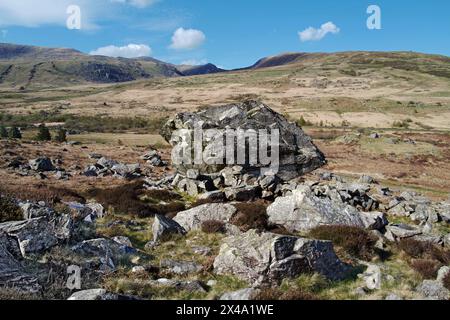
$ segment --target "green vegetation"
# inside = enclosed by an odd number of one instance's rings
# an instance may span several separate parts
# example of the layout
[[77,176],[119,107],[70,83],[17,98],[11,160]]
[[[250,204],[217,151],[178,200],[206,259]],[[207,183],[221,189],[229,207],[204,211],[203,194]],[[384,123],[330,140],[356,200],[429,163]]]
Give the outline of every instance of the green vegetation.
[[51,135],[49,129],[44,125],[46,124],[40,124],[38,128],[38,132],[36,136],[36,140],[39,141],[50,141],[51,139]]
[[6,196],[0,195],[0,222],[13,221],[22,220],[23,218],[22,212],[15,202],[10,198]]
[[57,131],[55,138],[55,141],[62,143],[67,141],[67,134],[65,129],[63,128],[59,128]]
[[22,115],[16,115],[5,113],[0,113],[0,121],[3,125],[10,126],[15,126],[25,128],[32,127],[37,123],[64,123],[64,127],[68,130],[95,132],[124,132],[130,130],[136,130],[148,133],[158,133],[162,126],[167,121],[167,117],[153,118],[131,117],[123,117],[117,118],[109,116],[80,116],[68,114],[62,114],[58,112],[50,112],[40,111],[40,112]]
[[0,126],[0,138],[8,138],[8,132],[4,126]]
[[12,139],[22,139],[22,135],[20,129],[14,126],[10,128],[8,136]]
[[348,226],[341,226],[325,225],[323,226],[319,226],[311,230],[308,235],[310,237],[315,239],[328,240],[332,241],[334,245],[341,247],[350,255],[369,261],[376,256],[374,246],[377,240],[365,230],[361,228]]

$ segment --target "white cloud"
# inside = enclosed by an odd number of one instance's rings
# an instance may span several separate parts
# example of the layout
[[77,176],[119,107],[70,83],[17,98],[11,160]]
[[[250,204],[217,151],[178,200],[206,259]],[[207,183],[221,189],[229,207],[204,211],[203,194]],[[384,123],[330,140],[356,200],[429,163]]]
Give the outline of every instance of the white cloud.
[[150,56],[153,50],[148,46],[143,44],[128,44],[130,45],[120,47],[112,45],[99,48],[95,50],[90,52],[91,55],[99,55],[113,57],[135,58],[139,57]]
[[115,8],[111,2],[127,4],[140,8],[149,6],[160,0],[61,0],[0,0],[0,26],[14,26],[37,27],[44,25],[54,25],[65,26],[68,16],[66,11],[69,5],[76,5],[81,8],[82,22],[82,29],[90,29],[96,26],[94,21],[107,18],[118,17],[120,6]]
[[109,0],[112,2],[127,4],[140,8],[144,8],[149,6],[155,3],[160,0]]
[[339,33],[340,29],[332,22],[328,22],[323,24],[322,25],[319,29],[318,29],[311,27],[308,28],[298,33],[301,41],[303,42],[310,41],[318,41],[324,38],[328,33],[335,34]]
[[178,50],[189,49],[194,49],[200,46],[206,40],[206,36],[203,32],[199,30],[191,29],[178,28],[174,33],[172,37],[172,42],[170,48]]
[[181,64],[182,65],[196,66],[203,65],[207,64],[209,62],[205,59],[198,60],[196,59],[190,59],[188,60],[182,61]]

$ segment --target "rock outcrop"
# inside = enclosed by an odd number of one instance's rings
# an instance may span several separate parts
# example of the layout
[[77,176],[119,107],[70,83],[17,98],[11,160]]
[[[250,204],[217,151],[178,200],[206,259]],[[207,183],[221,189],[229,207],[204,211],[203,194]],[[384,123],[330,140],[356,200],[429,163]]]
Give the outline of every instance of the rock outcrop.
[[[211,107],[195,113],[180,113],[166,123],[162,131],[163,137],[174,146],[182,139],[185,133],[181,133],[179,129],[188,129],[192,130],[201,123],[203,123],[202,129],[216,129],[220,132],[214,137],[210,137],[210,141],[221,141],[216,136],[225,135],[225,129],[262,130],[279,129],[279,169],[276,175],[284,180],[289,180],[310,172],[320,167],[326,163],[324,155],[314,144],[309,136],[304,133],[302,129],[295,124],[290,122],[283,116],[277,113],[261,102],[253,101],[248,101],[241,103]],[[174,165],[180,174],[186,175],[188,169],[198,169],[201,174],[207,174],[216,173],[225,167],[227,162],[224,155],[223,165],[213,164],[178,164]],[[247,158],[247,162],[238,164],[243,166],[245,171],[258,175],[264,166],[260,164],[250,164]],[[235,151],[237,142],[235,138],[233,147]],[[211,147],[202,145],[204,149]]]
[[371,229],[381,229],[388,223],[386,217],[381,213],[375,212],[367,213],[361,212],[354,207],[344,202],[338,192],[330,194],[330,196],[316,196],[311,188],[305,184],[292,191],[292,194],[284,197],[278,197],[273,204],[268,207],[267,211],[270,223],[281,225],[292,231],[307,231],[321,225],[341,225],[352,226]]
[[243,234],[226,238],[220,249],[219,253],[214,262],[214,271],[219,274],[233,274],[239,278],[253,283],[278,282],[285,278],[292,278],[304,273],[316,272],[323,275],[329,279],[336,280],[344,278],[350,268],[338,259],[334,251],[332,243],[327,241],[315,240],[289,236],[284,236],[271,233],[264,233],[258,234],[256,230],[251,230]]

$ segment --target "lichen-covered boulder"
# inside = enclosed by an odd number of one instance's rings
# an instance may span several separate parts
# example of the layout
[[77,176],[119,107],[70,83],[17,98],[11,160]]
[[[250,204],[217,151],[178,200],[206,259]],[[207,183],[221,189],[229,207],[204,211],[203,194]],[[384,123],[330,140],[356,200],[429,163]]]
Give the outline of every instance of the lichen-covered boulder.
[[[269,131],[279,129],[279,168],[276,175],[284,180],[289,180],[312,171],[322,166],[326,163],[324,155],[314,144],[309,136],[297,125],[288,121],[285,117],[279,114],[261,102],[251,101],[240,103],[210,107],[194,113],[189,112],[178,114],[167,122],[161,132],[163,136],[172,146],[176,146],[184,137],[179,130],[186,129],[192,130],[202,123],[202,129],[216,129],[220,131],[216,136],[210,137],[210,141],[221,141],[215,138],[219,135],[224,135],[226,129],[259,130],[265,130]],[[188,163],[174,164],[179,173],[186,175],[188,169],[197,169],[202,174],[216,173],[226,167],[229,163],[224,155],[222,164],[208,164],[204,162],[200,164]],[[244,171],[257,175],[265,166],[259,162],[257,164],[251,163],[247,159],[245,163],[236,163],[244,167]],[[203,151],[208,150],[212,147],[222,147],[214,144],[202,144]],[[236,150],[238,142],[234,139],[234,150]]]
[[231,274],[241,279],[256,283],[272,282],[278,283],[285,278],[292,278],[304,273],[316,272],[323,275],[329,279],[336,280],[344,278],[349,270],[348,266],[339,260],[334,251],[332,243],[328,241],[306,239],[292,236],[284,236],[271,233],[259,233],[255,230],[251,230],[243,234],[226,238],[220,249],[219,253],[214,262],[214,271],[219,274]]

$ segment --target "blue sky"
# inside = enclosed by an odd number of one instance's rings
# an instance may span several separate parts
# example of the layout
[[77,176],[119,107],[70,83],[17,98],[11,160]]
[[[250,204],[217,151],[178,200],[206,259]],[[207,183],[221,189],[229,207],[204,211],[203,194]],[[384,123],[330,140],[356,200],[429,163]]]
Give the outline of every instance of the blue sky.
[[[403,50],[450,55],[450,2],[446,0],[412,1],[408,0],[375,0],[371,1],[357,0],[336,1],[328,0],[314,1],[292,0],[223,0],[46,0],[0,0],[0,41],[4,42],[57,47],[70,47],[89,53],[103,47],[114,46],[100,52],[129,55],[145,53],[162,60],[178,64],[186,61],[194,63],[211,62],[226,68],[236,68],[252,64],[259,58],[284,52],[329,52],[355,50],[375,50],[380,51]],[[69,30],[66,26],[67,15],[65,11],[69,4],[79,5],[83,22],[81,30]],[[381,8],[382,30],[370,30],[366,27],[367,7],[373,4]],[[310,41],[301,41],[298,33],[310,27],[318,29],[328,21],[333,31]],[[175,45],[172,39],[178,29]],[[136,43],[139,47],[126,47]]]

